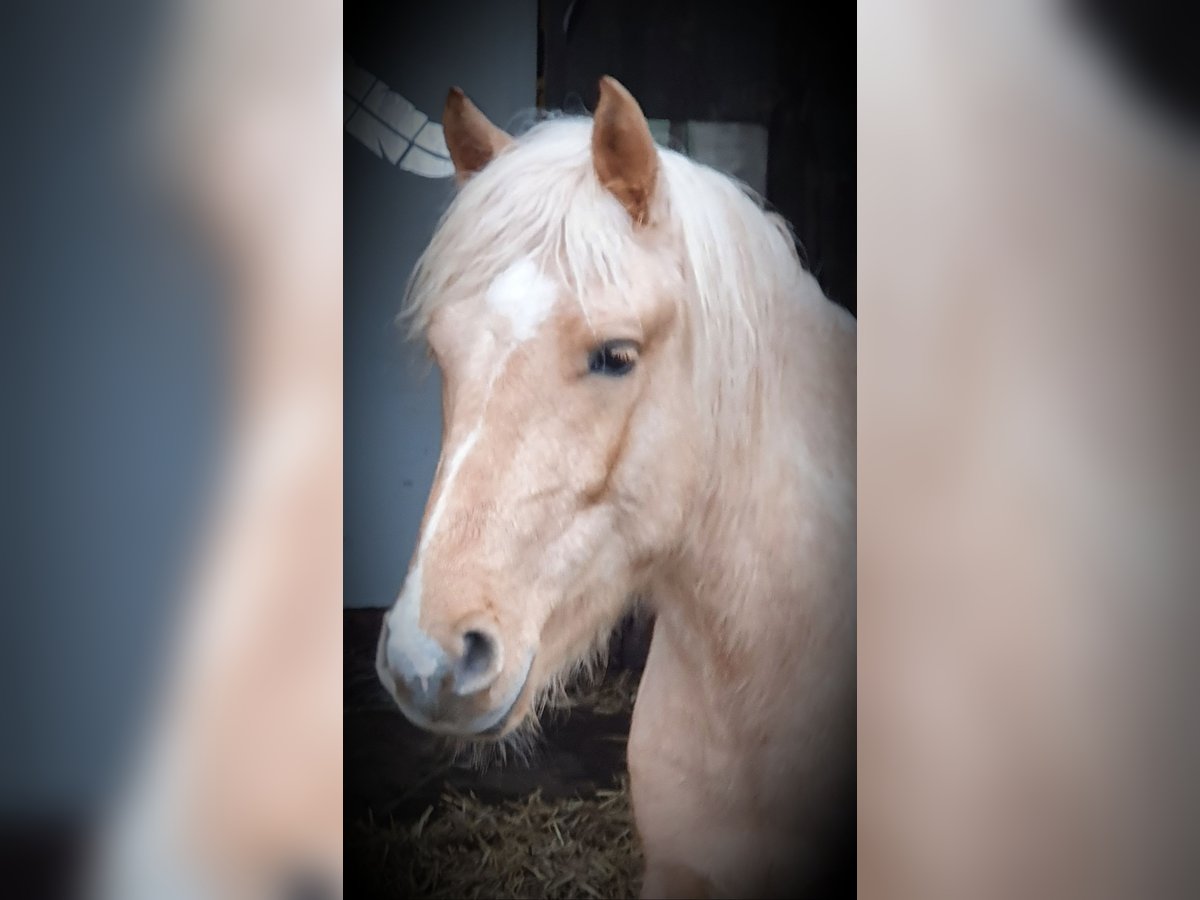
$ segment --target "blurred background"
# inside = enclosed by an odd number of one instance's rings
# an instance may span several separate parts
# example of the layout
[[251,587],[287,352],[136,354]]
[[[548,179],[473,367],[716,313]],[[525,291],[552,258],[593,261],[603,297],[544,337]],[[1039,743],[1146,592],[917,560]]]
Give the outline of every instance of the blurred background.
[[0,818],[7,828],[28,824],[48,840],[71,842],[110,790],[159,677],[164,635],[178,606],[176,590],[207,494],[213,490],[227,379],[223,278],[207,240],[186,224],[151,181],[151,153],[142,141],[150,86],[167,76],[160,57],[173,12],[160,2],[119,2],[97,6],[53,2],[6,6],[0,28],[5,90],[2,287],[5,384],[2,563],[0,567],[3,720],[0,759]]
[[4,378],[1,554],[0,879],[11,896],[154,897],[264,895],[275,882],[335,885],[340,877],[341,351],[341,11],[338,4],[303,2],[150,2],[5,4],[0,31],[5,107],[0,274]]
[[[352,738],[400,718],[368,695],[355,648],[374,639],[371,611],[390,603],[401,582],[437,451],[437,379],[391,327],[405,277],[450,194],[436,128],[446,87],[457,82],[495,122],[517,130],[537,108],[590,109],[599,73],[616,74],[641,101],[661,140],[738,173],[791,219],[823,288],[860,318],[859,893],[867,897],[1194,896],[1196,838],[1196,489],[1197,61],[1185,6],[1156,4],[862,0],[835,23],[828,8],[756,4],[517,3],[473,9],[255,0],[117,0],[102,4],[8,3],[0,16],[5,121],[0,188],[0,398],[0,877],[14,896],[218,896],[341,891],[342,825],[412,785],[388,781],[382,741]],[[618,734],[627,681],[586,702]],[[96,842],[113,845],[111,878],[87,877]],[[636,675],[640,633],[629,625],[621,664]],[[560,754],[567,789],[592,775]],[[620,754],[595,757],[610,774]],[[527,813],[547,828],[553,809]]]
[[1195,355],[1197,235],[1196,59],[1182,44],[1180,10],[1164,6],[1028,2],[966,4],[864,0],[858,4],[859,582],[858,836],[860,897],[1182,897],[1196,894],[1196,722],[1190,648],[1195,619],[1196,380]]

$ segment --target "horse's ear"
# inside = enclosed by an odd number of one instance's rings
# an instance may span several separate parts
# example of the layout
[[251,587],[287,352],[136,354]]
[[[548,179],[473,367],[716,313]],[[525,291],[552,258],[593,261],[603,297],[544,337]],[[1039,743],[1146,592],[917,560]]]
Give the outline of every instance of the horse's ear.
[[619,200],[639,226],[647,222],[658,171],[658,153],[646,119],[638,103],[625,87],[609,75],[600,79],[600,96],[594,115],[592,146],[594,167],[602,185]]
[[495,156],[514,141],[509,135],[489,121],[458,87],[452,87],[447,97],[442,122],[446,144],[455,168],[456,180],[460,185],[472,174],[479,171]]

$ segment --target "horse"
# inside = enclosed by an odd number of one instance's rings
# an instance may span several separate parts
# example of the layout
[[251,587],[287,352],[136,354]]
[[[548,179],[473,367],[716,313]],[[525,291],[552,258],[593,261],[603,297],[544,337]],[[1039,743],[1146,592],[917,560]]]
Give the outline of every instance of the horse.
[[408,720],[431,732],[496,743],[526,732],[554,687],[602,648],[635,597],[644,597],[656,620],[627,743],[633,814],[645,857],[642,897],[779,896],[817,885],[822,864],[853,819],[855,704],[855,319],[829,299],[801,263],[789,225],[735,180],[655,143],[638,102],[618,81],[605,76],[593,116],[552,116],[516,138],[495,125],[456,87],[447,96],[442,127],[455,171],[455,194],[409,279],[400,319],[424,342],[443,376],[442,450],[403,588],[383,620],[376,657],[379,678]]

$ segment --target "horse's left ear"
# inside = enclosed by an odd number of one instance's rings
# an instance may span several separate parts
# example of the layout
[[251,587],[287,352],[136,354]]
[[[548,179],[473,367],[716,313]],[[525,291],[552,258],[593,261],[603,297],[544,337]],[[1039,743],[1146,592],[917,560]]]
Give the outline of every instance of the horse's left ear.
[[443,134],[455,169],[456,179],[460,185],[471,175],[483,168],[495,156],[513,142],[511,136],[493,124],[466,96],[460,88],[454,87],[449,91],[443,114]]
[[594,116],[592,147],[594,167],[602,185],[622,203],[636,224],[643,225],[649,221],[649,211],[658,173],[658,152],[645,117],[638,103],[625,87],[609,75],[600,79],[600,97]]

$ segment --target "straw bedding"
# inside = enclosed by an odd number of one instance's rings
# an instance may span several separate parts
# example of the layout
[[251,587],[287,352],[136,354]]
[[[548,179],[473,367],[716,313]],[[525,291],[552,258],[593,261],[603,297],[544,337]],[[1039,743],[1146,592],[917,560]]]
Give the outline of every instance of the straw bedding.
[[[444,783],[438,802],[428,805],[417,820],[377,822],[373,816],[358,824],[360,848],[373,863],[379,895],[414,898],[615,898],[636,896],[643,863],[631,812],[627,776],[622,772],[611,786],[570,796],[546,798],[541,788],[526,796],[493,803],[479,798],[474,791]],[[613,715],[631,710],[637,683],[628,673],[620,673],[575,696],[570,707],[602,715]]]

